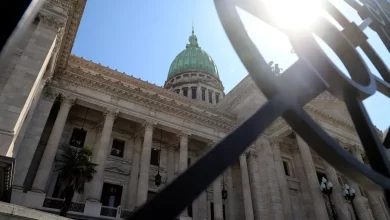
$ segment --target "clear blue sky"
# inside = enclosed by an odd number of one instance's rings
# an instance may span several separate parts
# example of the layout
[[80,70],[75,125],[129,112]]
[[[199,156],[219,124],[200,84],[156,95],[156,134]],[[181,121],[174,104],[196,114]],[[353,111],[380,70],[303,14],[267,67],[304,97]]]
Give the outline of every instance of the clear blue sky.
[[[194,21],[195,31],[200,45],[214,60],[218,67],[221,79],[225,87],[225,93],[227,93],[248,74],[233,49],[224,32],[218,17],[212,0],[168,0],[164,1],[148,0],[88,0],[72,52],[77,55],[117,70],[160,86],[164,84],[170,64],[178,53],[184,49],[191,31],[192,20]],[[285,36],[268,27],[261,22],[244,12],[239,12],[250,35],[267,60],[272,60],[278,63],[285,69],[296,61],[296,57],[289,52],[291,48]],[[390,101],[381,94],[376,94],[364,102],[375,125],[382,130],[386,129],[390,124],[390,117],[388,113],[390,109]],[[370,42],[385,59],[390,62],[390,55],[379,41],[377,35],[370,30],[366,30]],[[361,20],[356,13],[340,0],[334,0],[335,5],[346,14],[349,19],[359,24]],[[329,52],[330,56],[335,63],[341,63]],[[373,68],[374,74],[378,74]],[[255,26],[260,28],[254,30]]]

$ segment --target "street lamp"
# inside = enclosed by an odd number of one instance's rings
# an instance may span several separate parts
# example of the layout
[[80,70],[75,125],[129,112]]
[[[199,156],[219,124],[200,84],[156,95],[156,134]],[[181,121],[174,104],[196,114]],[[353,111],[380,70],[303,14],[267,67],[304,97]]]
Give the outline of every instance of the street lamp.
[[344,185],[343,194],[344,198],[350,202],[352,206],[356,219],[359,220],[357,213],[354,206],[353,201],[355,198],[355,193],[356,195],[355,189],[354,189],[347,184]]
[[337,216],[333,206],[332,201],[330,197],[333,188],[333,184],[324,177],[322,177],[322,180],[320,186],[321,192],[328,197],[329,203],[331,208],[332,214],[333,219],[337,220]]

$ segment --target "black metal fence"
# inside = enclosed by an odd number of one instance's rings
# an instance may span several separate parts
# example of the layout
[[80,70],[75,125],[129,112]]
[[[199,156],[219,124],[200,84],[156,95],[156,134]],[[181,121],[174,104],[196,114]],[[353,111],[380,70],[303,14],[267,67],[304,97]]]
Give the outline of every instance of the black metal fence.
[[[390,200],[390,164],[385,152],[385,147],[389,148],[390,138],[388,134],[383,145],[367,113],[362,101],[378,91],[390,98],[390,76],[389,71],[380,57],[368,43],[367,38],[359,26],[350,22],[329,1],[323,1],[323,6],[334,19],[344,28],[340,31],[326,19],[320,15],[306,31],[297,32],[280,26],[272,19],[272,15],[267,11],[263,1],[245,0],[214,0],[218,14],[225,30],[235,50],[254,81],[269,101],[262,106],[258,111],[222,140],[206,155],[162,191],[152,200],[139,209],[130,219],[135,220],[159,218],[160,219],[172,219],[176,216],[189,204],[218,176],[243,153],[246,148],[277,118],[281,116],[317,153],[335,168],[367,189],[372,190],[385,190],[386,200]],[[303,109],[304,105],[326,90],[330,92],[339,99],[344,101],[349,112],[370,163],[372,169],[361,163],[346,151],[317,124]],[[236,6],[248,12],[285,33],[288,37],[299,60],[278,77],[273,74],[270,67],[249,37],[236,10]],[[363,6],[351,0],[347,0],[349,4],[356,9],[366,24],[377,32],[386,47],[390,52],[390,22],[385,15],[390,12],[390,3],[384,0],[362,0]],[[314,39],[313,34],[318,36],[337,54],[351,75],[351,79],[345,76],[330,60]],[[384,80],[372,75],[357,51],[357,47],[361,48],[379,71]]]
[[[307,31],[297,33],[279,26],[272,20],[270,15],[263,5],[264,1],[246,0],[214,0],[218,14],[225,30],[234,48],[254,81],[269,101],[262,106],[258,111],[222,140],[207,154],[163,190],[152,200],[136,211],[129,219],[135,220],[144,219],[173,219],[183,210],[218,176],[243,153],[246,148],[277,118],[281,116],[318,154],[334,167],[367,189],[374,190],[384,190],[387,201],[390,201],[390,166],[384,150],[390,147],[390,136],[388,133],[383,145],[361,101],[378,91],[390,98],[390,75],[387,67],[376,52],[367,42],[367,38],[357,24],[351,23],[331,4],[325,0],[324,7],[344,29],[340,31],[323,17],[319,17]],[[366,153],[372,169],[359,162],[351,155],[340,147],[301,107],[326,90],[330,92],[339,99],[345,102]],[[276,77],[249,37],[236,10],[236,6],[241,8],[282,31],[287,35],[299,60],[281,75]],[[380,37],[390,52],[390,27],[389,23],[390,5],[386,0],[359,0],[365,5],[361,6],[353,0],[346,0]],[[342,61],[352,78],[347,78],[329,59],[313,38],[313,32],[329,45]],[[360,47],[370,59],[380,73],[384,80],[372,75],[355,48]],[[4,23],[10,20],[3,19],[1,36],[8,38],[12,29],[6,29]],[[8,11],[26,9],[26,4],[14,5],[7,7]],[[15,13],[14,21],[21,18],[21,13]],[[0,48],[4,47],[4,41],[0,41]],[[11,25],[15,26],[15,21]]]

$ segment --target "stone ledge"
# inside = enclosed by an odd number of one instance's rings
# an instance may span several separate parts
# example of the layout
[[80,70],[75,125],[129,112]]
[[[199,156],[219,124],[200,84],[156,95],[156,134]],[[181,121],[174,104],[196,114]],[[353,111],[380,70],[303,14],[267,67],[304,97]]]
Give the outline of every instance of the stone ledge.
[[62,217],[57,215],[51,214],[45,212],[39,211],[21,206],[16,205],[7,203],[0,202],[0,219],[13,219],[11,220],[21,219],[30,220],[28,219],[34,220],[32,219],[49,220],[69,220],[69,218]]

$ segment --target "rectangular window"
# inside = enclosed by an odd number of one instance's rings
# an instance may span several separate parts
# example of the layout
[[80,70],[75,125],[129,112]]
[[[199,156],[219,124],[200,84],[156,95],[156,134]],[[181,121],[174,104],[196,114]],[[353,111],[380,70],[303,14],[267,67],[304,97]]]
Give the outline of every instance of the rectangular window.
[[215,96],[216,100],[216,103],[220,102],[219,101],[219,95],[220,97],[219,93],[216,93],[216,98]]
[[191,88],[192,92],[192,97],[190,98],[195,99],[196,99],[197,93],[197,89],[198,88],[195,87]]
[[199,77],[204,77],[204,75],[200,74],[199,73]]
[[174,81],[174,79],[172,79],[171,82],[172,84]]
[[285,174],[286,176],[290,176],[290,172],[289,168],[288,163],[287,161],[283,161],[283,165]]
[[111,155],[114,156],[123,158],[125,145],[125,141],[120,140],[116,139],[114,139],[112,145],[111,151]]
[[198,75],[196,74],[191,74],[191,77],[196,77]]
[[176,79],[180,79],[181,77],[182,76],[177,76]]
[[74,128],[72,134],[69,145],[76,147],[80,147],[80,148],[84,147],[84,143],[86,136],[87,133],[86,130],[77,128]]
[[123,187],[119,185],[107,183],[104,183],[103,186],[101,197],[101,202],[103,206],[113,207],[117,207],[120,205],[122,193],[122,189]]
[[184,89],[183,90],[183,95],[186,97],[188,97],[188,89],[186,88]]
[[180,91],[179,89],[173,91],[177,93],[178,93],[179,95]]
[[157,166],[159,165],[159,161],[160,151],[159,149],[152,148],[151,155],[150,164],[153,165]]
[[202,100],[205,101],[205,96],[206,90],[204,89],[202,89]]
[[208,96],[209,94],[209,103],[212,103],[212,92],[209,92]]

